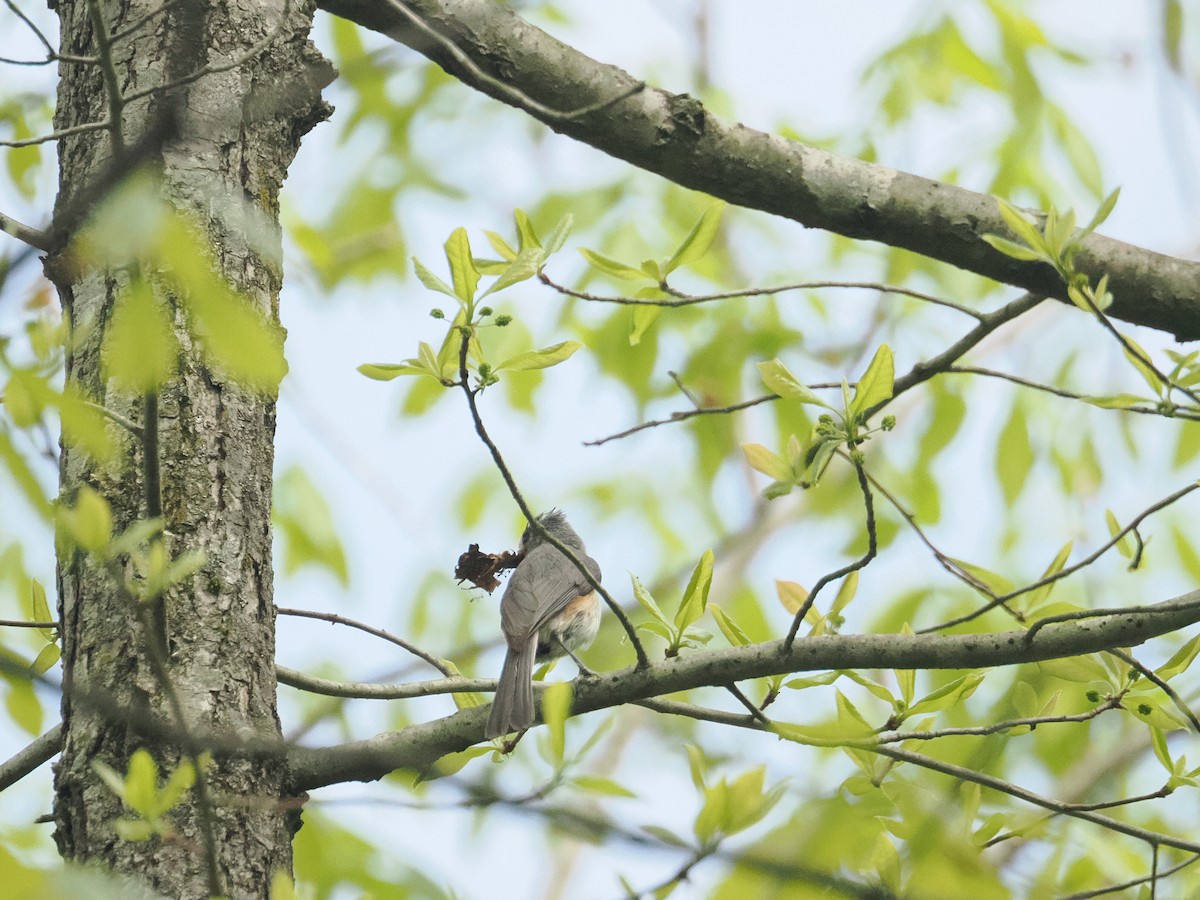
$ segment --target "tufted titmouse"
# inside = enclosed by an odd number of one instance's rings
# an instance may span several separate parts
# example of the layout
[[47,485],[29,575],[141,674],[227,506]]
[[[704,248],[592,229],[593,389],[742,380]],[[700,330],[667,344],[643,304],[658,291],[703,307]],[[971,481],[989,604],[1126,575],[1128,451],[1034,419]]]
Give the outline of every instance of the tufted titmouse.
[[[596,635],[600,620],[600,604],[596,593],[573,562],[547,542],[530,526],[523,532],[519,548],[523,558],[512,573],[500,605],[502,627],[508,646],[485,734],[488,739],[530,728],[535,718],[531,679],[534,661],[544,661],[568,654],[587,672],[572,651],[588,646]],[[575,553],[598,582],[602,576],[598,564],[587,555],[582,541],[559,510],[550,510],[536,519],[546,531]]]

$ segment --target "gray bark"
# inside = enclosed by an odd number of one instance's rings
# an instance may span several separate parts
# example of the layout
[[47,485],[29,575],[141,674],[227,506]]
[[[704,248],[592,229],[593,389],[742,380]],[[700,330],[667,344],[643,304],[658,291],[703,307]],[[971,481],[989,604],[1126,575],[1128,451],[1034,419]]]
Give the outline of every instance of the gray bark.
[[[61,64],[56,128],[118,117],[122,127],[63,139],[54,231],[59,245],[136,162],[157,174],[161,195],[203,233],[222,276],[276,324],[282,271],[277,196],[302,135],[329,113],[318,94],[333,74],[308,41],[312,4],[276,0],[238,0],[220,4],[186,0],[114,45],[108,81],[103,66]],[[177,307],[173,309],[181,347],[178,369],[154,405],[127,395],[104,378],[100,364],[104,327],[126,274],[83,267],[68,248],[49,257],[46,270],[58,286],[69,329],[67,383],[90,399],[139,421],[157,409],[162,511],[172,554],[202,550],[207,560],[198,572],[168,594],[158,616],[169,683],[183,708],[188,730],[277,736],[270,518],[275,397],[241,387],[206,367]],[[183,751],[139,733],[138,717],[177,726],[162,679],[148,662],[151,635],[111,572],[80,552],[60,546],[59,595],[64,675],[62,757],[56,768],[55,838],[65,859],[103,864],[173,898],[208,897],[212,881],[195,789],[172,815],[179,840],[130,843],[115,835],[112,822],[123,813],[120,801],[100,782],[89,763],[98,759],[124,774],[132,751],[145,745],[165,772],[177,766]],[[280,801],[289,783],[282,759],[218,759],[208,775],[217,866],[223,889],[230,898],[266,897],[272,872],[290,871],[293,816]],[[97,489],[112,505],[116,533],[153,510],[144,485],[148,470],[140,441],[113,425],[122,450],[118,462],[101,465],[65,441],[61,451],[61,495],[68,507],[83,484]],[[101,53],[88,1],[61,0],[61,52],[83,56]],[[237,61],[266,39],[285,14],[288,21],[271,44],[242,64],[120,108],[112,103],[113,84],[125,95]],[[117,33],[163,5],[157,0],[97,0],[109,34]],[[123,722],[116,710],[133,711]]]

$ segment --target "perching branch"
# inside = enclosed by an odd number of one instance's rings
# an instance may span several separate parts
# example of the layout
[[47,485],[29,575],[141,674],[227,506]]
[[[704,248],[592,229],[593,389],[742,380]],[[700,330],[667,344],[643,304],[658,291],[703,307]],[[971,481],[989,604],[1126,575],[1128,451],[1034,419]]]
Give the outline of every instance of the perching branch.
[[[1083,623],[1065,622],[1045,626],[1027,644],[1024,631],[983,634],[943,635],[874,634],[856,635],[823,635],[795,641],[785,653],[782,640],[698,653],[654,663],[643,669],[631,668],[574,681],[573,713],[580,714],[627,703],[636,703],[676,692],[775,675],[836,669],[977,669],[1052,659],[1135,645],[1200,621],[1200,590],[1133,612],[1103,615]],[[397,768],[424,769],[446,753],[462,751],[482,738],[487,709],[480,707],[364,740],[321,749],[295,748],[289,752],[297,789],[304,790],[350,780],[374,780]]]

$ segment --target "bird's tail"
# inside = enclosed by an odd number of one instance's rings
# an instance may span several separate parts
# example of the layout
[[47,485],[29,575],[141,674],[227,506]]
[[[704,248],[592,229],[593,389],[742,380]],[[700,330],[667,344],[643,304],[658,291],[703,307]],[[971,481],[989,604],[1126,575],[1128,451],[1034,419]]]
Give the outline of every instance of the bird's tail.
[[536,646],[536,635],[523,648],[519,649],[509,648],[503,664],[485,734],[488,739],[528,729],[535,720],[532,684],[532,675]]

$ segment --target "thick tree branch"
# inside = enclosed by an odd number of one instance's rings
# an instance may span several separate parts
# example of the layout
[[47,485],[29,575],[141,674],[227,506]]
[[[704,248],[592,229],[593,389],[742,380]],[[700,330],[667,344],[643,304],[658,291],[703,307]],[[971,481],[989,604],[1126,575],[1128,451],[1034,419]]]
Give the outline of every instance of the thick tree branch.
[[[617,67],[601,64],[527,23],[505,5],[483,0],[318,0],[318,7],[407,44],[479,91],[522,109],[559,132],[675,182],[749,208],[762,210],[853,238],[877,241],[909,250],[1038,294],[1067,300],[1065,285],[1049,265],[1015,260],[996,251],[980,238],[988,232],[1012,237],[1000,216],[993,197],[830,152],[718,119],[692,97],[651,88],[636,90],[642,82]],[[1095,282],[1106,272],[1115,301],[1108,315],[1173,333],[1180,340],[1200,339],[1200,263],[1178,259],[1095,234],[1084,240],[1076,265]],[[583,115],[561,115],[595,105]]]
[[[782,640],[668,659],[639,670],[631,668],[574,681],[573,713],[578,714],[706,686],[724,686],[749,679],[804,671],[865,668],[906,669],[975,669],[1039,661],[1134,645],[1200,621],[1200,591],[1194,591],[1135,613],[1128,612],[1075,622],[1056,623],[1041,629],[1030,642],[1023,631],[945,636],[889,634],[825,635],[797,641],[784,653]],[[364,740],[322,749],[295,748],[289,752],[295,788],[302,791],[349,780],[374,780],[398,768],[423,769],[445,754],[463,750],[481,739],[487,707],[476,707],[442,718]]]

